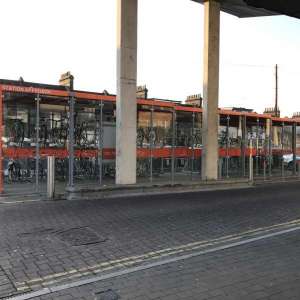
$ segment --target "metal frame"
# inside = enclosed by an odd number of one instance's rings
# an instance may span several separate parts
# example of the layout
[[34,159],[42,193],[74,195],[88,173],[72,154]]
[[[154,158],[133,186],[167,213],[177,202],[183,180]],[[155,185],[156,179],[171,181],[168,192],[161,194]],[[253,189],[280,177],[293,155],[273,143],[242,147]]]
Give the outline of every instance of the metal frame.
[[270,131],[268,144],[269,144],[268,146],[269,150],[268,163],[269,171],[268,169],[269,173],[269,177],[273,176],[272,175],[272,171],[273,155],[272,145],[273,143],[273,123],[271,119],[270,122]]
[[75,120],[74,121],[75,105],[75,100],[74,93],[70,91],[69,108],[69,126],[68,143],[69,163],[69,169],[68,184],[68,188],[73,190],[74,186],[74,156],[75,158],[74,151],[74,128],[75,128],[74,124]]
[[37,193],[39,190],[39,175],[40,169],[39,171],[40,155],[40,104],[41,98],[39,94],[38,93],[36,99],[35,97],[36,105],[36,129],[35,127],[36,133],[36,142],[35,165],[35,186]]
[[172,150],[171,167],[171,180],[172,184],[174,184],[175,170],[176,166],[175,168],[176,159],[175,155],[176,131],[176,117],[177,117],[175,109],[172,112]]
[[154,139],[153,122],[153,116],[154,108],[152,104],[150,111],[150,130],[149,134],[150,144],[150,182],[153,182],[153,147]]
[[192,115],[192,125],[191,136],[192,134],[191,143],[192,143],[191,148],[192,152],[191,159],[191,180],[193,180],[194,163],[195,155],[195,151],[194,147],[195,141],[195,113],[193,110]]
[[246,158],[247,140],[247,116],[239,116],[242,117],[242,137],[241,146],[242,164],[242,174],[245,178],[246,176]]
[[284,169],[284,161],[283,157],[284,153],[284,145],[283,141],[284,137],[284,128],[285,124],[286,123],[282,122],[281,129],[281,175],[283,178],[285,174]]
[[226,124],[226,161],[225,165],[226,171],[225,169],[226,178],[229,178],[229,159],[230,161],[229,152],[230,142],[229,133],[230,121],[230,117],[231,116],[227,115],[226,120],[227,121]]
[[103,101],[99,101],[101,102],[97,104],[100,109],[99,119],[96,115],[96,137],[95,135],[96,140],[97,150],[97,158],[99,177],[99,184],[102,185],[103,175],[103,147],[104,149],[103,142],[103,105],[104,107]]
[[255,164],[256,172],[256,176],[259,176],[259,125],[260,121],[258,117],[256,121],[256,147],[255,145],[256,151],[256,157]]
[[[171,157],[166,155],[172,154],[172,179],[174,182],[175,170],[175,160],[179,153],[186,152],[190,157],[192,156],[191,177],[193,176],[194,162],[195,157],[199,157],[201,152],[194,149],[194,143],[192,143],[192,155],[189,149],[176,149],[175,145],[176,133],[176,119],[174,115],[176,116],[176,111],[187,111],[192,113],[192,118],[194,118],[195,113],[201,113],[202,109],[194,107],[185,107],[178,104],[179,103],[166,102],[158,100],[137,99],[138,104],[148,105],[153,107],[165,107],[173,110],[173,126],[172,149],[150,149],[152,153],[150,157],[152,161],[156,157]],[[3,132],[3,126],[0,128],[0,141],[1,145],[0,154],[1,158],[0,171],[2,174],[0,181],[0,192],[3,191],[3,159],[4,155],[10,157],[9,155],[18,155],[15,157],[34,157],[35,152],[36,153],[43,156],[52,154],[64,157],[68,154],[65,149],[46,149],[42,148],[34,151],[33,149],[3,149],[3,144],[2,140]],[[43,97],[43,95],[48,95],[66,98],[70,97],[70,92],[66,90],[59,90],[35,87],[31,87],[17,86],[5,84],[0,84],[1,112],[0,122],[3,125],[3,96],[5,92],[21,93],[34,94]],[[115,102],[115,96],[100,95],[100,94],[84,92],[78,92],[74,91],[72,94],[74,101],[87,100],[103,102],[104,101]],[[240,115],[244,120],[243,127],[246,126],[247,118],[257,116],[260,118],[288,122],[292,122],[295,124],[300,124],[299,120],[277,118],[264,115],[258,115],[250,113],[241,113],[219,110],[219,115]],[[271,137],[269,139],[269,175],[272,173],[270,160],[272,159],[272,144]],[[102,158],[108,155],[113,158],[114,153],[114,149],[103,149],[102,154]],[[85,150],[84,153],[91,157],[95,157],[96,150]],[[241,154],[243,159],[245,156],[247,148],[242,145]],[[235,149],[230,149],[229,156],[233,154],[231,153],[238,151]],[[76,151],[77,156],[80,151]],[[195,130],[193,125],[192,131]],[[294,165],[294,172],[296,168]],[[194,137],[193,135],[192,142]]]

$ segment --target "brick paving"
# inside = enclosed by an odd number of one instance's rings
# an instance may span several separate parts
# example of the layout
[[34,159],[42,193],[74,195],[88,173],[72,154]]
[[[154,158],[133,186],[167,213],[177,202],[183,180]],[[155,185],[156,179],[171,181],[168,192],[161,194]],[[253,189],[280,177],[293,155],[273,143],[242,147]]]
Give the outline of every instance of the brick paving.
[[108,280],[67,290],[49,295],[35,298],[40,300],[59,299],[72,299],[77,300],[104,299],[106,298],[95,298],[95,294],[104,295],[106,291],[109,296],[112,290],[119,298],[111,298],[106,299],[136,299],[147,300],[162,299],[173,300],[177,299],[214,300],[241,300],[254,300],[258,299],[265,300],[285,300],[300,299],[300,233],[293,233],[282,237],[278,237],[253,244],[192,258],[185,261],[151,269],[116,278],[112,280]]
[[[71,274],[75,271],[80,279],[81,271],[100,263],[177,246],[197,241],[221,237],[225,235],[240,233],[244,231],[299,219],[300,215],[300,208],[299,197],[300,187],[299,183],[287,183],[240,190],[233,190],[157,196],[150,196],[103,200],[99,201],[81,201],[37,202],[17,204],[0,205],[0,282],[2,277],[10,282],[6,290],[0,288],[0,298],[15,293],[15,288],[22,286],[21,283],[42,278],[49,278],[56,274]],[[61,238],[68,231],[72,232],[73,238],[77,244],[70,242],[70,237],[66,239]],[[84,234],[77,234],[83,229],[88,229],[90,233],[90,239],[83,238]],[[73,299],[74,295],[62,294],[58,299]],[[34,290],[41,288],[43,281],[30,287]]]

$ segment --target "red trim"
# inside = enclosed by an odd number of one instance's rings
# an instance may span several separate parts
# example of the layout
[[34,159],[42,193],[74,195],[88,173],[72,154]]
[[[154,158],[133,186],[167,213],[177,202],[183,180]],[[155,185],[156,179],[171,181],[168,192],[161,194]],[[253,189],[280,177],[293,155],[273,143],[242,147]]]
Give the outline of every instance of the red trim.
[[182,106],[177,105],[176,107],[175,105],[175,110],[180,111],[192,112],[196,112],[201,113],[203,110],[202,109],[198,107],[194,107]]
[[[35,158],[35,148],[25,148],[9,147],[3,149],[4,155],[4,157],[16,159],[29,158]],[[41,158],[49,156],[54,156],[58,158],[66,158],[68,157],[68,153],[67,149],[44,148],[40,148],[40,154]],[[75,156],[78,157],[85,157],[87,158],[96,157],[98,152],[97,150],[75,150]],[[114,159],[115,157],[115,149],[109,148],[107,148],[103,150],[103,158],[106,159]]]
[[[9,147],[3,149],[4,157],[9,158],[17,159],[28,158],[35,158],[35,148],[27,148]],[[194,149],[194,154],[192,149],[187,147],[177,147],[174,151],[177,158],[189,158],[193,157],[197,158],[201,157],[202,153],[202,149]],[[54,156],[58,158],[68,158],[68,153],[67,149],[41,148],[40,153],[41,157]],[[242,150],[239,148],[231,148],[227,150],[224,148],[219,148],[219,157],[226,157],[227,155],[230,157],[240,157],[242,154]],[[152,155],[155,158],[170,158],[172,155],[172,147],[168,148],[160,148],[152,150]],[[75,157],[81,157],[88,158],[97,157],[98,150],[91,150],[88,149],[84,150],[75,150]],[[149,158],[151,155],[150,149],[146,148],[137,148],[137,158]],[[103,151],[103,159],[115,159],[115,148],[104,148]],[[278,155],[289,154],[293,152],[290,150],[273,149],[272,152],[273,155]],[[268,153],[263,149],[259,149],[259,155],[264,155]],[[250,147],[245,150],[245,155],[246,157],[250,155]],[[257,153],[255,147],[252,150],[252,155],[256,156]],[[300,149],[297,149],[297,154],[300,154]]]
[[[297,122],[297,120],[295,119],[287,118],[283,118],[273,117],[271,118],[273,122],[278,122],[282,123],[283,122],[288,123],[292,123],[291,126],[294,122],[295,123],[299,123],[299,121]],[[289,124],[284,124],[287,125]]]
[[[42,88],[28,87],[18,86],[6,84],[0,84],[3,92],[27,93],[32,94],[48,95],[60,97],[68,97],[70,92],[63,90],[59,90]],[[143,105],[147,105],[151,106],[172,108],[177,111],[198,112],[202,113],[203,109],[196,107],[182,106],[179,104],[172,102],[165,101],[157,99],[137,99],[137,104]],[[300,119],[284,118],[276,118],[266,114],[249,113],[218,109],[218,113],[221,115],[229,115],[244,116],[252,118],[269,119],[273,120],[275,122],[285,122],[290,124],[297,123],[300,127]],[[92,100],[101,101],[116,102],[116,95],[103,95],[95,93],[87,92],[75,92],[75,97],[79,100]]]
[[101,95],[92,93],[84,92],[75,92],[75,98],[79,100],[88,100],[105,101],[114,102],[116,101],[116,97],[112,95]]
[[171,102],[166,102],[158,100],[153,100],[141,99],[137,99],[137,104],[143,105],[156,106],[172,108],[174,108],[175,104]]
[[[11,147],[3,149],[3,157],[15,159],[35,158],[35,148],[24,148]],[[196,159],[200,158],[202,154],[202,149],[194,149],[194,154],[192,149],[187,147],[178,147],[174,150],[176,158],[190,158],[194,157]],[[41,158],[44,158],[48,156],[54,156],[62,159],[68,157],[68,153],[67,149],[41,148],[40,151]],[[239,148],[231,148],[227,150],[224,148],[219,148],[219,157],[223,158],[227,156],[232,157],[242,157],[242,150]],[[172,158],[172,147],[168,148],[161,148],[152,150],[152,154],[153,158]],[[75,157],[90,158],[97,157],[98,150],[87,150],[75,150]],[[150,149],[144,148],[137,148],[137,158],[141,159],[145,159],[151,157],[151,153]],[[103,151],[103,159],[110,160],[115,160],[115,148],[104,148]],[[272,155],[277,155],[292,154],[292,150],[272,149]],[[265,149],[259,149],[258,153],[260,157],[269,154]],[[246,157],[250,156],[250,147],[245,150],[245,155]],[[254,147],[252,150],[252,156],[254,157],[258,154]],[[300,155],[300,149],[297,149],[297,155]]]

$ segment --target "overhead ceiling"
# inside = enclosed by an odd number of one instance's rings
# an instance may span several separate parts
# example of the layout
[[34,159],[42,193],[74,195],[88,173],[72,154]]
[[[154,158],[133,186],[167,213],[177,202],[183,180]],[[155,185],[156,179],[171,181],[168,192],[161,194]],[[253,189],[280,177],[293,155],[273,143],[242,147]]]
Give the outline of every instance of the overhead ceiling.
[[280,14],[291,16],[296,18],[300,18],[300,1],[298,0],[245,0],[246,3],[250,6],[257,8],[263,8],[265,9],[274,11]]
[[[300,18],[300,0],[220,0],[221,6],[221,10],[230,14],[240,17],[249,17],[268,16],[281,14],[291,16],[296,18]],[[205,2],[207,0],[192,0],[201,3]]]
[[[221,10],[225,12],[236,16],[241,18],[246,17],[250,17],[267,16],[279,14],[277,12],[273,12],[273,11],[258,7],[251,6],[246,3],[247,0],[222,0],[220,1],[221,5]],[[207,0],[192,0],[201,3],[203,3]],[[266,1],[267,2],[272,2],[275,0]],[[262,2],[260,1],[255,1],[258,2]],[[250,3],[251,0],[249,0]],[[299,0],[294,0],[297,1]]]

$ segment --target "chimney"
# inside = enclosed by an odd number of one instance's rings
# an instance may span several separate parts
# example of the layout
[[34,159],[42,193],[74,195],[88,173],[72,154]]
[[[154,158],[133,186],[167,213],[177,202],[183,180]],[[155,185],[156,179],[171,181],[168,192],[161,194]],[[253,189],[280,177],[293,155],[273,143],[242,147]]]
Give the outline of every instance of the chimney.
[[278,108],[277,114],[276,116],[276,112],[275,108],[271,107],[273,108],[265,108],[264,113],[265,114],[267,114],[273,117],[280,117],[280,111]]
[[147,85],[142,85],[144,86],[139,86],[138,85],[136,94],[137,98],[143,99],[147,99],[148,97],[148,90],[146,86]]
[[70,72],[67,72],[62,74],[59,80],[59,85],[67,87],[71,89],[73,89],[73,85],[74,77]]
[[198,107],[202,108],[202,104],[203,100],[201,94],[194,94],[196,95],[192,95],[188,96],[185,102],[185,104]]
[[292,118],[295,119],[300,119],[300,112],[296,112],[294,113]]

